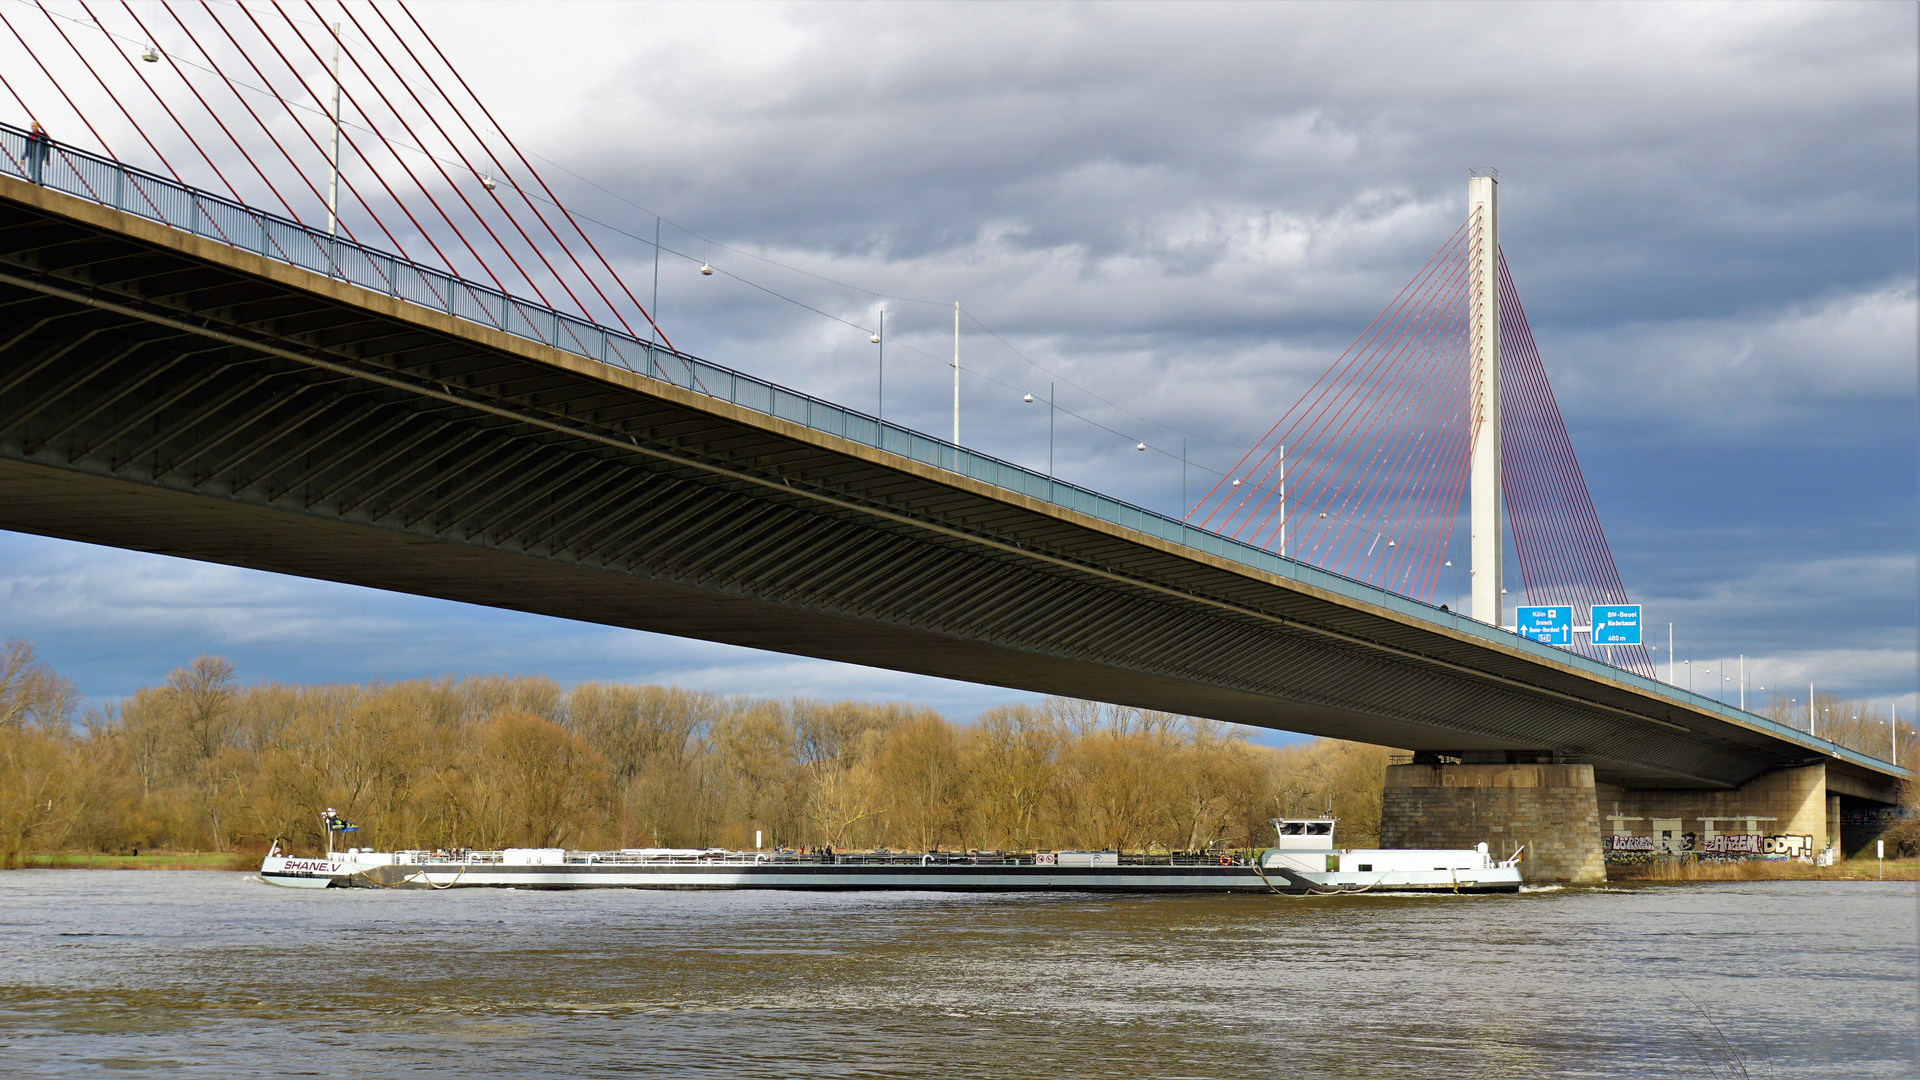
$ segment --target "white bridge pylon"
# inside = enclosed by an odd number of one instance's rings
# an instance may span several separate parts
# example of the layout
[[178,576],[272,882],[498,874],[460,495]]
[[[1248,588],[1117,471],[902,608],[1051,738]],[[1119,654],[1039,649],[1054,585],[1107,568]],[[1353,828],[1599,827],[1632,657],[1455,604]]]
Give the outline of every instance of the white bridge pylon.
[[1469,339],[1472,446],[1470,463],[1471,613],[1476,620],[1495,626],[1502,626],[1502,532],[1499,250],[1496,170],[1489,167],[1468,170],[1470,300]]

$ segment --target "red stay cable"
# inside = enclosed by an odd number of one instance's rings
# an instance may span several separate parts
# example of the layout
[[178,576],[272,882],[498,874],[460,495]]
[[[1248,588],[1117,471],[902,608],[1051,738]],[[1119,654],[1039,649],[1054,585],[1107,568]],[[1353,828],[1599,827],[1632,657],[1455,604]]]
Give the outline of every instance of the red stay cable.
[[[1371,397],[1364,439],[1324,462],[1325,471],[1317,476],[1311,467],[1301,480],[1303,490],[1315,493],[1306,500],[1306,534],[1312,534],[1319,519],[1313,515],[1317,505],[1333,506],[1323,500],[1339,492],[1347,493],[1347,506],[1337,515],[1343,527],[1335,527],[1341,538],[1357,533],[1377,533],[1380,516],[1390,495],[1392,472],[1379,469],[1383,456],[1392,456],[1403,442],[1421,429],[1424,409],[1416,409],[1413,394],[1421,393],[1427,368],[1431,366],[1430,350],[1422,345],[1431,329],[1428,325],[1401,342],[1409,362],[1400,364],[1393,382]],[[1322,564],[1330,566],[1339,558],[1330,551]],[[1333,547],[1342,548],[1341,539],[1330,537]],[[1318,452],[1311,463],[1316,467],[1323,463]]]
[[[187,39],[202,56],[215,80],[232,94],[236,101],[260,129],[267,143],[277,150],[294,175],[300,179],[323,208],[326,203],[325,198],[275,135],[267,123],[250,104],[240,90],[241,85],[224,71],[219,62],[198,38],[173,5],[161,5]],[[283,197],[281,203],[295,221],[303,221],[301,217]],[[219,120],[219,113],[202,96],[201,101],[207,108],[209,113]],[[264,88],[268,82],[257,66],[248,62],[261,81]],[[222,128],[236,144],[240,146],[240,140],[221,122]],[[352,233],[344,221],[338,223],[340,228],[352,240]],[[183,81],[193,86],[184,73],[180,72]],[[275,99],[285,105],[284,101],[275,94]],[[237,51],[239,47],[237,42],[233,42]],[[270,94],[274,92],[268,87],[266,91]],[[228,34],[229,42],[233,41],[232,36]],[[124,4],[130,0],[122,0]],[[263,171],[263,179],[267,179]],[[257,172],[260,167],[256,164]],[[270,187],[274,186],[268,181]]]
[[[384,64],[419,109],[422,114],[461,162],[477,178],[481,176],[479,172],[429,109],[384,51],[352,14],[351,9],[342,7],[356,29],[367,42],[380,62]],[[590,323],[595,321],[587,308],[532,240],[500,199],[497,192],[490,191],[495,203],[526,245],[539,260],[553,280],[560,286],[584,318]],[[533,281],[478,211],[473,206],[459,188],[449,177],[448,183],[453,186],[456,193],[498,246],[532,286]],[[537,285],[533,286],[545,306],[552,307]],[[587,352],[586,343],[575,334],[575,342],[583,352]],[[310,0],[306,0],[308,8],[319,18],[319,13]],[[409,126],[402,122],[407,128],[409,135],[414,137],[416,142],[421,142]],[[392,109],[392,104],[387,99],[384,93],[381,93],[382,100]],[[355,64],[365,75],[365,70],[356,59]],[[443,178],[447,177],[445,170],[440,169]],[[433,160],[433,154],[428,154],[429,158]],[[436,168],[440,163],[435,159]],[[568,332],[572,333],[570,325]]]
[[[202,6],[214,23],[228,40],[260,81],[262,86],[287,110],[288,114],[294,121],[294,125],[308,141],[317,153],[324,159],[329,156],[326,150],[299,119],[295,113],[292,104],[274,88],[272,83],[254,61],[251,54],[239,43],[228,26],[224,23],[206,0],[202,0]],[[358,185],[354,184],[343,168],[337,174],[340,182],[360,205],[401,257],[409,262],[415,261],[370,203],[360,191]],[[274,48],[275,52],[300,84],[305,88],[304,81],[300,80],[297,72],[278,49]],[[438,290],[433,289],[430,281],[423,278],[423,282],[443,305],[449,302],[446,297],[439,297]],[[335,219],[342,229],[347,232],[349,239],[353,239],[352,233],[336,213]],[[277,139],[273,139],[271,132],[262,120],[262,126],[272,140],[279,146]],[[304,177],[304,173],[295,165],[296,172]],[[293,161],[290,155],[286,155],[291,166]],[[329,115],[323,105],[320,111]],[[273,48],[271,41],[267,41],[268,47]],[[203,49],[203,55],[210,55]],[[256,31],[260,28],[255,23]],[[320,200],[325,203],[324,197]]]
[[1437,428],[1431,463],[1422,482],[1424,494],[1417,511],[1429,522],[1414,558],[1416,575],[1408,591],[1430,601],[1435,571],[1444,555],[1453,524],[1448,495],[1452,488],[1458,448],[1465,428],[1462,409],[1467,391],[1465,378],[1457,378],[1450,394],[1446,420]]
[[51,12],[43,6],[36,5],[48,21],[51,27],[99,85],[113,103],[122,113],[161,163],[174,178],[184,185],[184,181],[163,154],[148,136],[138,122],[126,108],[85,56],[65,33]]
[[[1398,345],[1405,339],[1405,330],[1431,306],[1431,277],[1377,333],[1374,341],[1348,364],[1340,382],[1327,385],[1313,405],[1292,424],[1275,446],[1292,445],[1296,451],[1287,479],[1300,490],[1311,491],[1326,483],[1318,478],[1327,449],[1326,442],[1338,435],[1329,431],[1328,424],[1338,421],[1344,427],[1356,413],[1368,414],[1369,386],[1402,359]],[[1271,449],[1263,461],[1273,461],[1257,478],[1249,472],[1250,487],[1220,526],[1223,533],[1235,517],[1241,520],[1230,535],[1239,537],[1277,496],[1269,483],[1280,463]],[[1277,504],[1253,530],[1256,537],[1278,511]]]
[[[246,201],[171,108],[139,71],[132,60],[114,43],[111,35],[93,12],[85,0],[79,0],[80,5],[94,24],[108,40],[111,51],[120,56],[138,83],[152,96],[204,160],[235,201],[244,205]],[[217,221],[208,213],[207,220],[221,235],[223,239],[232,244],[232,238],[228,237]]]
[[54,78],[36,53],[6,16],[4,10],[0,10],[0,22],[5,24],[56,90],[66,102],[69,108],[94,137],[108,158],[119,160],[107,142],[93,126],[88,118],[67,93],[60,81]]
[[[365,155],[350,134],[346,134],[347,128],[342,124],[341,131],[349,146],[368,166],[368,170],[394,204],[414,227],[421,237],[433,250],[453,277],[453,281],[463,287],[471,288],[459,276],[452,263],[439,248],[411,212],[392,189],[370,158]],[[312,88],[299,75],[297,69],[244,5],[237,8],[254,27],[264,41],[299,84],[308,94],[322,113],[331,114]],[[350,189],[403,257],[412,261],[401,244],[387,228],[364,197],[360,195],[357,188],[349,184]],[[492,322],[492,317],[484,304],[478,304],[476,308]],[[345,171],[341,169],[340,176],[343,183],[347,182]],[[303,132],[313,141],[310,133],[306,133],[304,125],[300,125]],[[315,140],[315,149],[321,149]],[[207,6],[206,0],[202,0],[203,7]]]
[[[1337,518],[1347,526],[1355,526],[1344,509],[1336,516],[1332,499],[1343,491],[1348,493],[1347,503],[1351,505],[1355,460],[1367,452],[1365,443],[1349,451],[1353,433],[1347,430],[1358,411],[1343,405],[1336,415],[1348,414],[1339,427],[1331,429],[1324,423],[1319,426],[1302,480],[1303,488],[1314,493],[1307,501],[1307,532],[1312,532],[1319,519],[1313,515],[1317,507],[1325,506],[1330,521]],[[1413,324],[1410,320],[1381,351],[1384,357],[1394,360],[1394,382],[1378,393],[1366,384],[1351,390],[1348,400],[1373,398],[1376,405],[1365,414],[1376,413],[1383,402],[1391,409],[1395,388],[1410,377],[1405,362],[1410,346],[1420,338],[1406,332]],[[1444,312],[1452,303],[1457,287],[1452,274],[1422,305],[1419,322],[1421,336],[1430,330],[1438,312]],[[1340,526],[1333,526],[1335,536],[1327,538],[1337,545],[1338,535],[1344,531]],[[1381,368],[1368,375],[1368,383],[1377,382]]]
[[[1425,336],[1421,347],[1425,358],[1411,377],[1425,390],[1415,402],[1402,406],[1402,413],[1412,410],[1390,442],[1373,454],[1376,460],[1399,462],[1382,473],[1376,464],[1368,481],[1378,489],[1367,507],[1360,515],[1366,528],[1377,534],[1385,534],[1387,509],[1412,502],[1418,514],[1420,487],[1427,477],[1424,465],[1433,449],[1440,444],[1452,410],[1454,389],[1462,383],[1455,363],[1464,333],[1466,287],[1464,280],[1448,301],[1441,324]],[[1376,547],[1372,557],[1387,564],[1386,572],[1391,573],[1396,563],[1413,557],[1413,552],[1388,548],[1385,555]],[[1410,438],[1425,444],[1410,456],[1404,448]]]
[[1426,366],[1440,375],[1430,382],[1431,389],[1421,402],[1420,411],[1406,419],[1407,430],[1398,443],[1387,451],[1388,457],[1405,458],[1405,463],[1390,480],[1371,515],[1376,529],[1385,532],[1389,507],[1398,507],[1408,524],[1394,532],[1402,542],[1385,561],[1388,578],[1404,568],[1402,586],[1430,541],[1434,526],[1425,509],[1431,500],[1431,486],[1445,436],[1453,418],[1456,389],[1464,384],[1464,379],[1452,377],[1457,365],[1451,363],[1463,336],[1456,330],[1430,348],[1434,361]]
[[[169,69],[178,76],[201,107],[213,120],[227,138],[290,216],[297,220],[297,215],[267,174],[247,151],[244,145],[233,134],[224,121],[186,75],[179,65],[169,64]],[[158,38],[139,17],[132,7],[130,0],[121,0],[122,6],[147,40],[157,42]],[[235,192],[236,201],[246,202],[239,195]],[[278,247],[278,241],[274,240],[275,246]],[[160,96],[155,90],[156,99]],[[204,149],[201,156],[206,157]],[[229,183],[229,190],[234,187]],[[149,90],[153,89],[149,82]],[[200,149],[196,142],[196,149]],[[286,254],[282,249],[282,256]],[[100,23],[96,17],[95,22]]]
[[1446,557],[1450,550],[1451,537],[1457,529],[1459,501],[1464,492],[1471,452],[1470,426],[1462,421],[1455,430],[1451,443],[1449,465],[1445,481],[1446,502],[1441,515],[1442,538],[1437,555],[1429,567],[1429,575],[1426,587],[1430,592],[1446,562]]
[[[376,126],[370,129],[390,154],[394,163],[400,167],[414,187],[430,204],[479,264],[481,269],[492,282],[495,288],[504,295],[508,293],[507,289],[484,259],[480,256],[471,243],[453,222],[451,218],[433,197],[426,187],[401,156],[398,150]],[[445,254],[422,225],[382,178],[381,183],[421,235],[445,264],[447,268],[457,279],[461,276],[455,265]],[[277,0],[271,0],[270,5],[286,24],[296,40],[306,48],[316,63],[324,69],[326,65],[325,59],[285,13]],[[341,85],[341,90],[350,105],[363,117],[369,117],[373,114],[362,105],[352,92]],[[346,136],[349,143],[378,177],[380,171],[373,164],[373,160],[362,153],[350,136]],[[483,303],[479,308],[492,321],[491,313],[487,311]],[[375,85],[374,90],[384,100],[384,93]],[[343,53],[347,54],[352,59],[350,51],[343,49]],[[506,313],[502,312],[503,323],[506,318]],[[242,6],[241,11],[246,12],[246,8]],[[405,128],[405,120],[400,121]],[[420,141],[413,135],[415,142]],[[495,326],[504,325],[496,322]],[[362,68],[362,76],[366,74]],[[410,128],[409,135],[413,136]]]
[[[387,18],[378,5],[370,8],[422,75],[446,103],[476,143],[486,154],[493,167],[499,172],[502,180],[508,180],[508,172],[498,158],[486,145],[486,141],[479,133],[407,42]],[[511,184],[511,190],[520,195],[521,199],[571,262],[583,280],[590,286],[613,317],[630,336],[638,336],[620,313],[617,307],[601,288],[599,284],[541,212],[536,205],[517,184]],[[516,229],[520,231],[520,225],[497,192],[493,192],[494,199],[508,219],[514,223]],[[521,235],[532,248],[539,250],[521,229]],[[549,262],[548,269],[560,281],[560,276]],[[542,261],[546,263],[545,254],[541,254]],[[585,313],[587,309],[581,304],[581,310]],[[598,322],[589,315],[589,321]],[[421,102],[424,111],[427,107]],[[463,154],[462,161],[467,162]],[[407,85],[403,78],[402,85]],[[414,98],[419,101],[417,93]],[[409,92],[413,93],[410,85]]]
[[1605,542],[1594,533],[1598,523],[1571,447],[1545,379],[1545,372],[1510,277],[1503,274],[1504,309],[1513,312],[1516,353],[1536,416],[1542,448],[1541,463],[1550,470],[1560,489],[1559,501],[1571,525],[1572,561],[1583,564],[1588,578],[1602,590],[1607,590],[1609,576],[1617,581],[1617,570],[1610,574],[1611,558],[1603,555]]
[[[1366,536],[1375,537],[1364,557],[1370,560],[1379,554],[1379,538],[1385,536],[1383,514],[1390,501],[1396,470],[1405,468],[1398,460],[1407,438],[1425,426],[1422,422],[1436,399],[1435,380],[1428,377],[1446,354],[1434,347],[1436,329],[1443,341],[1452,331],[1448,314],[1464,306],[1459,302],[1464,293],[1464,283],[1408,346],[1420,359],[1406,367],[1405,374],[1383,403],[1390,412],[1390,422],[1372,432],[1353,455],[1341,485],[1354,491],[1360,507],[1342,513],[1354,527],[1347,543],[1347,566],[1355,565],[1351,549]],[[1388,551],[1397,550],[1397,538],[1387,537],[1395,543]],[[1419,410],[1408,416],[1409,409]],[[1419,395],[1408,401],[1410,394]]]
[[[1432,288],[1437,268],[1459,237],[1458,229],[1420,271],[1304,393],[1301,398],[1280,417],[1266,435],[1195,506],[1202,505],[1233,478],[1245,471],[1244,482],[1253,482],[1254,488],[1242,493],[1239,502],[1229,510],[1233,487],[1228,487],[1220,502],[1199,525],[1206,527],[1225,510],[1219,529],[1225,530],[1228,524],[1243,512],[1259,488],[1279,466],[1275,457],[1279,447],[1303,443],[1298,433],[1303,422],[1310,432],[1323,422],[1327,408],[1336,407],[1352,389],[1352,371],[1377,353],[1392,336],[1415,302]],[[1268,450],[1248,469],[1246,462],[1262,444],[1268,444]],[[1275,439],[1275,434],[1297,410],[1299,414],[1285,432]],[[1327,402],[1330,394],[1336,395],[1332,403]],[[1308,437],[1307,446],[1315,441]]]
[[398,2],[399,6],[461,87],[480,109],[485,117],[525,166],[554,204],[574,227],[631,302],[641,313],[670,349],[677,355],[678,351],[650,315],[576,221],[561,205],[558,199],[483,103],[445,56],[404,2]]

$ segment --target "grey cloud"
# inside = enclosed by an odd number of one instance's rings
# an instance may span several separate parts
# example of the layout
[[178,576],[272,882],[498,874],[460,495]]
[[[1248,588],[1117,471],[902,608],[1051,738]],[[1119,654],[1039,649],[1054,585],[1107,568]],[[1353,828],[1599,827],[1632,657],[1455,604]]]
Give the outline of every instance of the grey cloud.
[[[705,235],[805,270],[884,292],[963,303],[1028,356],[1119,406],[1063,384],[1062,404],[1123,434],[1063,419],[1055,452],[1064,476],[1161,510],[1179,507],[1178,459],[1132,452],[1136,437],[1176,455],[1182,429],[1230,444],[1192,443],[1196,473],[1225,467],[1370,320],[1460,223],[1467,165],[1501,167],[1504,244],[1631,589],[1682,612],[1708,651],[1747,639],[1739,590],[1788,572],[1799,550],[1851,560],[1867,591],[1793,587],[1771,593],[1792,633],[1763,646],[1785,657],[1843,624],[1911,635],[1913,579],[1890,570],[1913,551],[1912,454],[1916,100],[1915,8],[1889,4],[465,5],[419,9],[522,144]],[[809,391],[871,409],[875,358],[864,334],[692,266],[702,260],[865,327],[879,300],[714,248],[668,226],[665,240],[693,258],[662,263],[661,323],[683,347]],[[1046,413],[1018,399],[1052,379],[968,324],[964,337],[966,442],[1029,465],[1046,462]],[[888,416],[944,432],[950,309],[889,303]],[[651,236],[652,218],[556,173],[568,201],[632,233]],[[641,243],[603,236],[643,296],[653,254]],[[1832,537],[1777,505],[1811,489]],[[1861,688],[1888,687],[1885,665],[1853,664]],[[780,662],[731,657],[718,668],[780,670]],[[1793,454],[1759,463],[1787,430]]]

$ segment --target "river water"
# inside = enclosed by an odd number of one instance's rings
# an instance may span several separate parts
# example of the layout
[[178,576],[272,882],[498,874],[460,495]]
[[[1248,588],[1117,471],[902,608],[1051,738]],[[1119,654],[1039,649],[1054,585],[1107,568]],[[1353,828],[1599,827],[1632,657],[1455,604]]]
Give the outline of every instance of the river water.
[[618,1075],[993,1077],[1915,1077],[1916,887],[1913,883],[1769,883],[1542,890],[1504,897],[1137,897],[595,892],[284,890],[238,873],[70,871],[0,873],[0,1074],[11,1076],[577,1076]]

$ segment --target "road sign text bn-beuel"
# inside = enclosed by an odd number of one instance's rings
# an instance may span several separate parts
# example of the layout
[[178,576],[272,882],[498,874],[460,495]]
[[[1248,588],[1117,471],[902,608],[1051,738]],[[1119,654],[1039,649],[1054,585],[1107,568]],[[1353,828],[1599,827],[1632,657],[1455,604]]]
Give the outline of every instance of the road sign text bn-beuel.
[[1642,632],[1642,605],[1596,605],[1591,607],[1591,643],[1598,645],[1638,645],[1643,643]]

